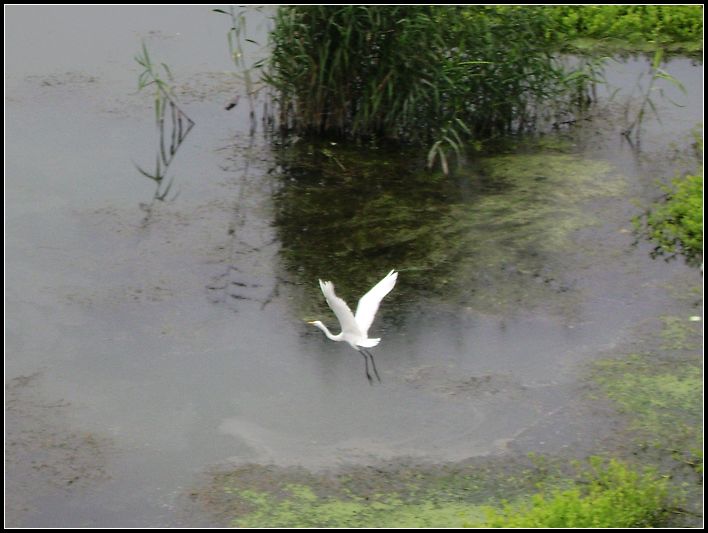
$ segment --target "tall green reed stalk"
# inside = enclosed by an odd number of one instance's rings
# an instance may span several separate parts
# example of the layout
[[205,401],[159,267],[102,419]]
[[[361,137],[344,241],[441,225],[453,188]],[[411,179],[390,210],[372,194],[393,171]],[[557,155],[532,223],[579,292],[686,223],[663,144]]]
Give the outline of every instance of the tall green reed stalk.
[[[641,102],[634,118],[630,118],[630,112],[628,106],[625,111],[625,118],[628,122],[627,127],[621,133],[631,142],[633,137],[638,148],[641,140],[641,128],[648,111],[651,110],[655,117],[660,120],[653,97],[657,92],[662,98],[665,97],[663,89],[656,84],[660,80],[664,80],[678,89],[685,94],[686,90],[682,83],[676,78],[661,68],[663,57],[663,48],[657,48],[652,60],[650,68],[650,77],[648,85],[641,98]],[[672,101],[675,106],[683,107],[679,104]],[[638,87],[641,80],[641,76],[637,83]]]
[[[257,7],[244,8],[237,11],[233,6],[229,6],[228,10],[220,9],[215,9],[211,11],[229,16],[230,20],[230,27],[227,33],[227,38],[231,59],[236,69],[235,75],[243,85],[250,110],[251,130],[251,136],[255,133],[256,125],[255,96],[261,87],[253,72],[262,65],[262,61],[257,61],[253,64],[248,65],[245,43],[258,47],[260,44],[247,36],[247,28],[246,15],[249,9],[261,10]],[[229,109],[237,104],[238,97],[226,108]]]

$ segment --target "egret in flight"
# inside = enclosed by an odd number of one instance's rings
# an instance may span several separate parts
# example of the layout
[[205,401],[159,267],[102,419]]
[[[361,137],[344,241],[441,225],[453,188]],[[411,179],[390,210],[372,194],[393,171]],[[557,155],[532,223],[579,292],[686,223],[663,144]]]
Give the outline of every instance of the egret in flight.
[[328,338],[334,341],[345,341],[354,349],[358,351],[365,359],[365,368],[367,379],[372,383],[372,378],[369,372],[368,362],[370,358],[376,378],[381,381],[376,368],[373,356],[367,349],[375,346],[380,342],[381,338],[368,338],[368,330],[374,320],[375,315],[383,298],[393,289],[397,279],[398,273],[392,270],[359,300],[356,313],[352,313],[346,302],[335,294],[333,282],[319,280],[321,289],[329,306],[334,312],[340,322],[341,332],[336,335],[332,334],[321,321],[313,321],[307,323],[314,325],[323,331]]

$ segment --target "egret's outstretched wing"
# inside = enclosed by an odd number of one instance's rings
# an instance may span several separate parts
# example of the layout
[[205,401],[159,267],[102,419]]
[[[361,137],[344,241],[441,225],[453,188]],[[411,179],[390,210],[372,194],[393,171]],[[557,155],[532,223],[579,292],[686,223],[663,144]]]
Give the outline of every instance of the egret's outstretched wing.
[[398,273],[392,270],[379,282],[359,300],[355,316],[356,321],[364,336],[367,336],[368,330],[372,323],[381,301],[393,288],[396,282]]
[[360,329],[351,310],[344,300],[337,296],[334,291],[334,286],[332,282],[319,280],[320,286],[323,293],[328,304],[339,320],[343,333],[361,334]]

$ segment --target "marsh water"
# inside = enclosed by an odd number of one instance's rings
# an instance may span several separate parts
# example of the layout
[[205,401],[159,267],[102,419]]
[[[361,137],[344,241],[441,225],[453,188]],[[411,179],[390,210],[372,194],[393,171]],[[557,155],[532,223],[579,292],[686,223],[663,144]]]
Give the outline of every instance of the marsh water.
[[[6,11],[6,524],[12,526],[93,526],[144,527],[211,522],[183,512],[185,498],[214,468],[232,464],[296,465],[315,470],[408,457],[435,463],[509,453],[584,453],[612,434],[613,422],[584,403],[584,374],[588,363],[630,342],[643,325],[662,316],[701,314],[676,296],[675,288],[699,283],[699,273],[678,261],[653,260],[650,243],[633,244],[631,218],[660,194],[657,184],[692,166],[691,133],[702,116],[702,65],[685,58],[670,59],[663,67],[685,85],[685,94],[668,84],[654,98],[661,120],[646,118],[639,147],[620,136],[626,111],[634,111],[646,84],[649,60],[636,57],[607,63],[608,84],[592,119],[551,135],[536,137],[493,157],[470,158],[451,178],[419,170],[425,154],[300,141],[275,150],[250,109],[227,49],[228,19],[203,7],[10,7]],[[383,303],[371,333],[384,339],[374,351],[382,383],[371,386],[365,378],[362,358],[345,345],[331,342],[305,321],[319,318],[336,331],[336,322],[319,292],[317,278],[330,279],[350,304],[391,269],[400,270],[399,284]],[[158,144],[151,93],[136,90],[141,39],[157,61],[169,64],[181,106],[195,123],[166,172],[173,185],[160,201],[155,184],[136,169],[153,167]],[[253,12],[247,21],[250,33],[264,38],[268,14]],[[234,110],[224,110],[237,93],[242,97]]]

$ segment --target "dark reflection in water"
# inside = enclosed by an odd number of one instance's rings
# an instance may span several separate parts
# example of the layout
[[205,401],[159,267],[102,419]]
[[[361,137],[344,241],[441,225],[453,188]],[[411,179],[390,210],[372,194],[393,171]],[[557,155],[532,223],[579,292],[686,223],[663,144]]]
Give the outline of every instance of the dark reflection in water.
[[[306,286],[318,278],[333,279],[341,296],[351,301],[393,267],[402,272],[394,301],[412,300],[418,294],[444,299],[446,303],[466,306],[494,313],[521,306],[528,308],[549,303],[566,313],[568,305],[573,305],[573,279],[562,265],[573,244],[571,233],[598,220],[579,208],[582,202],[615,196],[623,190],[624,180],[612,172],[608,163],[584,160],[559,145],[552,150],[535,148],[519,154],[480,158],[452,178],[420,170],[422,165],[417,155],[302,142],[280,152],[280,187],[275,196],[275,224],[282,246],[281,254],[286,267]],[[322,313],[322,305],[307,298],[304,313]]]

